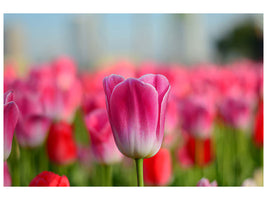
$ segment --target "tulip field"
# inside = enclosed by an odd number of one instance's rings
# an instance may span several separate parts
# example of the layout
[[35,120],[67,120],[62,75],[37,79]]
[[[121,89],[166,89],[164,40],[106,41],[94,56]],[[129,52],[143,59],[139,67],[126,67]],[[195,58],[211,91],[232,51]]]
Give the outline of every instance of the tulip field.
[[13,63],[5,63],[4,74],[4,186],[263,186],[263,63],[247,60],[237,60],[225,64],[207,63],[191,65],[167,64],[152,62],[136,63],[125,60],[82,70],[71,57],[61,56],[49,61],[32,65],[27,68],[20,74]]

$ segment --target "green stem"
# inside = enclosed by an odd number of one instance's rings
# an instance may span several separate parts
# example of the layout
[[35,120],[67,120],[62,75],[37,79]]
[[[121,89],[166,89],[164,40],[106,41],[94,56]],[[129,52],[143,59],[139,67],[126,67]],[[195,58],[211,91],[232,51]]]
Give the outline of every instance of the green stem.
[[105,175],[106,185],[104,186],[112,186],[112,166],[110,165],[104,165],[105,171]]
[[143,159],[135,159],[136,164],[137,180],[138,186],[144,186],[143,175]]

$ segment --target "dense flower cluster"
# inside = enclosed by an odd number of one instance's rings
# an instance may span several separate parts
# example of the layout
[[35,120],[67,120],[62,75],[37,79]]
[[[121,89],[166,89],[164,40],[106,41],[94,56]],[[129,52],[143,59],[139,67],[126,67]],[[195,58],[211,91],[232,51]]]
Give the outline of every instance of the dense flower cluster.
[[[102,166],[118,164],[123,165],[128,162],[126,156],[136,159],[144,158],[144,175],[145,183],[149,185],[167,185],[176,180],[174,172],[175,166],[187,170],[194,166],[201,168],[218,161],[217,154],[218,146],[216,130],[221,129],[225,136],[238,138],[237,133],[241,132],[254,143],[256,148],[262,149],[263,143],[263,64],[247,60],[231,63],[226,65],[204,64],[192,66],[184,66],[176,64],[170,64],[144,63],[137,66],[129,62],[123,61],[91,70],[78,71],[78,67],[72,59],[63,56],[49,62],[31,67],[22,77],[10,64],[5,66],[4,77],[4,133],[5,185],[11,185],[12,167],[8,159],[12,147],[13,134],[21,150],[30,149],[34,151],[43,145],[50,164],[48,171],[56,166],[67,167],[74,163],[87,164],[92,167],[95,163]],[[29,185],[69,185],[68,179],[49,172],[43,172],[36,177]],[[77,140],[77,132],[82,125],[90,142]],[[206,179],[202,179],[192,185],[207,186],[216,186],[216,182],[211,183]]]

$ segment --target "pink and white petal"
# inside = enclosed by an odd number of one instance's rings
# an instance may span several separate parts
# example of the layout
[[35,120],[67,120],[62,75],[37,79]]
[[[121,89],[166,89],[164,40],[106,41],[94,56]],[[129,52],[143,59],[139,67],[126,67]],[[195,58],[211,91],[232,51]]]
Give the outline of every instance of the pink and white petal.
[[159,112],[158,101],[158,96],[157,92],[153,86],[145,83],[137,79],[130,78],[115,87],[110,99],[110,120],[112,127],[116,143],[121,152],[130,157],[140,158],[145,157],[149,155],[155,143],[157,143],[156,132],[158,121]]
[[159,98],[159,102],[160,104],[163,98],[167,92],[169,90],[170,86],[168,79],[164,76],[160,74],[148,74],[139,78],[139,80],[143,81],[143,82],[151,84],[157,91],[158,93]]
[[12,141],[14,133],[15,128],[18,120],[19,114],[19,110],[15,102],[11,101],[13,102],[10,102],[5,105],[4,106],[4,159],[6,160],[8,157],[11,151],[12,145]]
[[123,81],[124,81],[124,78],[122,76],[118,75],[117,75],[111,74],[113,75],[108,76],[103,79],[103,85],[106,96],[106,99],[108,111],[109,113],[109,104],[111,95],[114,89],[117,85]]

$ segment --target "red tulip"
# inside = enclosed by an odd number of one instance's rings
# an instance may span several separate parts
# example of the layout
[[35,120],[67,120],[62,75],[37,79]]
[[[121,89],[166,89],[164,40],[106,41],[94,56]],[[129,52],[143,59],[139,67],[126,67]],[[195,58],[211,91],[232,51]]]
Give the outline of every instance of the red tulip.
[[188,134],[188,135],[185,136],[185,145],[178,149],[177,153],[177,157],[182,167],[189,167],[195,164],[201,167],[202,167],[208,164],[212,161],[214,154],[213,156],[213,151],[211,139],[209,138],[201,139],[203,138],[197,138],[193,137]]
[[19,114],[19,110],[17,105],[14,101],[13,98],[13,92],[11,91],[9,91],[4,94],[4,160],[5,160],[9,157],[11,150],[12,146],[12,142],[15,128],[18,120]]
[[39,174],[30,182],[29,186],[50,186],[48,187],[55,186],[70,186],[70,185],[69,181],[67,177],[63,175],[64,176],[60,176],[52,172],[46,171],[44,171]]
[[254,127],[254,140],[255,144],[259,147],[262,147],[263,145],[263,132],[264,134],[263,129],[263,102],[262,99],[259,105],[258,110],[256,114],[255,122]]
[[72,163],[76,158],[77,157],[76,146],[75,142],[73,138],[73,133],[71,125],[63,121],[60,122],[56,123],[55,123],[51,126],[48,134],[47,143],[46,145],[49,159],[53,162],[57,164],[64,165]]
[[143,167],[144,171],[144,180],[146,184],[153,185],[167,185],[170,180],[172,173],[172,163],[171,156],[169,150],[165,148],[161,148],[156,155],[150,158],[146,159],[144,159]]

